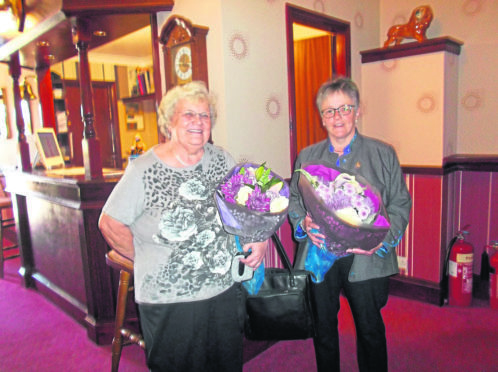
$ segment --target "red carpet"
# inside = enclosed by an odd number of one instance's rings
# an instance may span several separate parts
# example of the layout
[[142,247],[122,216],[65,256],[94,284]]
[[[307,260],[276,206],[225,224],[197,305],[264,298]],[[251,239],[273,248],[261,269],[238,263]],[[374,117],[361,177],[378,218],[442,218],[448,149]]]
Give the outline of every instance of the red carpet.
[[[459,308],[441,307],[391,296],[383,312],[387,334],[390,371],[397,371],[486,372],[498,371],[498,311],[485,307]],[[248,372],[265,371],[296,371],[316,371],[312,341],[310,340],[280,342],[247,363],[244,370]],[[347,301],[343,297],[340,311],[341,363],[341,371],[357,371],[354,325]]]
[[[466,308],[441,307],[391,296],[384,312],[387,330],[390,371],[441,371],[460,372],[465,371],[498,372],[498,311],[490,309],[484,304]],[[87,338],[85,329],[34,290],[22,288],[16,271],[19,265],[19,259],[6,261],[5,279],[0,281],[0,372],[49,371],[110,371],[111,357],[110,346],[97,346]],[[305,341],[279,342],[248,361],[244,367],[244,372],[315,371],[313,347],[310,339]],[[342,372],[357,371],[355,350],[354,327],[348,305],[344,299],[340,313],[341,361]],[[144,354],[137,346],[124,347],[119,371],[146,371]],[[266,345],[248,343],[245,357]]]

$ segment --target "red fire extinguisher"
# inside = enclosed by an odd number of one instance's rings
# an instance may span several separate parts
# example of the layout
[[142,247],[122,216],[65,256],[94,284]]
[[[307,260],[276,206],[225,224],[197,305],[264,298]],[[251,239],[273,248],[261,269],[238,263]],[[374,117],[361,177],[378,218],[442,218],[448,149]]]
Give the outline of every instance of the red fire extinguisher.
[[490,288],[489,286],[490,304],[491,308],[498,309],[498,241],[494,241],[492,245],[488,245],[486,248],[490,256]]
[[464,235],[469,233],[462,230],[457,233],[456,241],[455,242],[450,249],[448,267],[449,283],[449,306],[470,306],[472,302],[473,272],[473,246],[464,240]]

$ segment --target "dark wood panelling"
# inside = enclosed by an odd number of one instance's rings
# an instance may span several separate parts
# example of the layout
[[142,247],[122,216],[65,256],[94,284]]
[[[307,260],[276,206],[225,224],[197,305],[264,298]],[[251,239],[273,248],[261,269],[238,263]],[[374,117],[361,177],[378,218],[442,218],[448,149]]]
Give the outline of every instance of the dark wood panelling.
[[20,233],[21,251],[21,267],[20,272],[25,286],[35,286],[40,292],[75,319],[86,327],[89,338],[100,345],[110,343],[112,339],[117,285],[113,271],[106,265],[105,257],[108,247],[98,228],[98,219],[105,201],[119,178],[112,177],[95,180],[85,180],[83,176],[73,177],[49,177],[43,172],[26,173],[20,172],[11,172],[6,175],[7,187],[15,201],[17,229]]
[[465,155],[455,155],[445,158],[443,162],[444,171],[446,174],[451,172],[460,171],[468,171],[491,172],[498,172],[498,155],[487,155],[467,154]]

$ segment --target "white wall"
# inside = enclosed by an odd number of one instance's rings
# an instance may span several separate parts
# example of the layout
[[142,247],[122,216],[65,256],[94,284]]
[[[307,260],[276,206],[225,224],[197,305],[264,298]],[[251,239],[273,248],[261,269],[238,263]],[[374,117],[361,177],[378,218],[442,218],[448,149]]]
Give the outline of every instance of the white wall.
[[[433,0],[422,2],[418,0],[380,0],[380,24],[379,45],[384,43],[387,31],[393,24],[406,23],[413,9],[420,5],[426,4],[432,6],[434,18],[426,34],[428,38],[447,36],[454,38],[463,42],[462,51],[458,59],[459,66],[458,77],[458,93],[456,154],[498,154],[498,123],[496,116],[498,97],[497,83],[498,79],[498,28],[498,1],[474,0],[451,1],[443,0]],[[411,79],[416,80],[418,76],[414,74]]]

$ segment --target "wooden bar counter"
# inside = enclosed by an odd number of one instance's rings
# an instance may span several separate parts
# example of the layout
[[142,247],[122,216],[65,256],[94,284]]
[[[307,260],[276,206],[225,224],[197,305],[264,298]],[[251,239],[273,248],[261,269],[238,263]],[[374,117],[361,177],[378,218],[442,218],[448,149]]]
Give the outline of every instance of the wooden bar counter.
[[104,177],[99,179],[85,180],[82,169],[70,168],[56,171],[36,171],[28,172],[14,171],[6,173],[7,189],[11,194],[15,212],[21,253],[21,266],[19,272],[26,287],[33,287],[86,327],[89,338],[98,344],[109,344],[112,338],[118,275],[106,265],[105,257],[108,247],[98,228],[98,219],[105,201],[122,174],[119,170],[104,170]]

